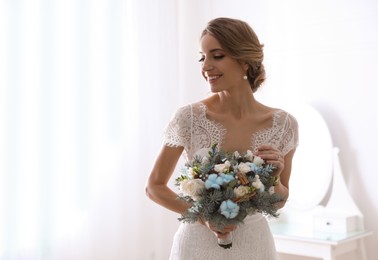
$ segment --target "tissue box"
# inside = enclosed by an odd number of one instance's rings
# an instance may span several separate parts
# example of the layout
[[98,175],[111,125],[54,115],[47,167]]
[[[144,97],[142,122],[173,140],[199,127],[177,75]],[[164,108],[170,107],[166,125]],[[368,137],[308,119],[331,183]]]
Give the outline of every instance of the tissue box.
[[350,232],[356,231],[357,229],[358,215],[353,215],[342,213],[324,213],[317,215],[313,216],[313,227],[314,231],[333,233],[340,233],[344,234]]

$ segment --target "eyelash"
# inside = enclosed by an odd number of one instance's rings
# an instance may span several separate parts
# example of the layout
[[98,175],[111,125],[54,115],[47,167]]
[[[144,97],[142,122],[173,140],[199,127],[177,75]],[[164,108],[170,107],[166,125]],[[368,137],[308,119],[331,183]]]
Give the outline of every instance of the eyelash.
[[[212,57],[216,60],[219,60],[223,58],[224,58],[225,55],[215,55]],[[204,62],[205,57],[201,57],[199,60],[199,62]]]

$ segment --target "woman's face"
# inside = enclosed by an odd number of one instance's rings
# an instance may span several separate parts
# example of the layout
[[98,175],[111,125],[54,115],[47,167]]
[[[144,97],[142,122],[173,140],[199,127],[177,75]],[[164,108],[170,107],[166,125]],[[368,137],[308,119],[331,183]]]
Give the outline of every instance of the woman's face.
[[226,90],[230,91],[237,88],[241,84],[243,84],[243,76],[246,75],[246,71],[247,67],[242,65],[236,60],[232,58],[224,51],[219,43],[216,38],[206,33],[201,39],[200,44],[201,49],[200,54],[201,56],[200,61],[202,64],[202,74],[209,84],[210,84],[212,93],[218,92]]

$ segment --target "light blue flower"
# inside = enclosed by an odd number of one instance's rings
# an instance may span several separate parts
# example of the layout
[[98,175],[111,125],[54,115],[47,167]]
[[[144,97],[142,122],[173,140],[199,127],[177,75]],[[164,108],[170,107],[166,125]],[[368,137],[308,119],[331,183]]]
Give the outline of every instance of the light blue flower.
[[220,176],[222,179],[224,183],[228,183],[233,180],[235,179],[233,175],[229,174],[227,174],[221,173]]
[[214,188],[215,189],[220,189],[220,186],[224,184],[224,181],[222,177],[217,174],[210,174],[205,182],[205,185],[206,189]]
[[223,201],[220,206],[220,210],[221,214],[225,216],[226,218],[230,219],[234,218],[238,215],[239,211],[239,207],[237,204],[230,200],[226,200],[228,201]]
[[260,173],[261,169],[262,168],[258,166],[254,163],[252,163],[251,165],[250,163],[251,170],[256,173]]

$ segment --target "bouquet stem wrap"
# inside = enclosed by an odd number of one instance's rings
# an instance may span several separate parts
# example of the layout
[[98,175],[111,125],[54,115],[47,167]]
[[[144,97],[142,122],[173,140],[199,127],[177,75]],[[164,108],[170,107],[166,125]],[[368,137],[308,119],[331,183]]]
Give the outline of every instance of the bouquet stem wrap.
[[227,237],[223,238],[218,238],[218,245],[224,248],[224,249],[228,249],[232,247],[232,238],[233,240],[232,232],[231,232],[229,233],[228,233]]

